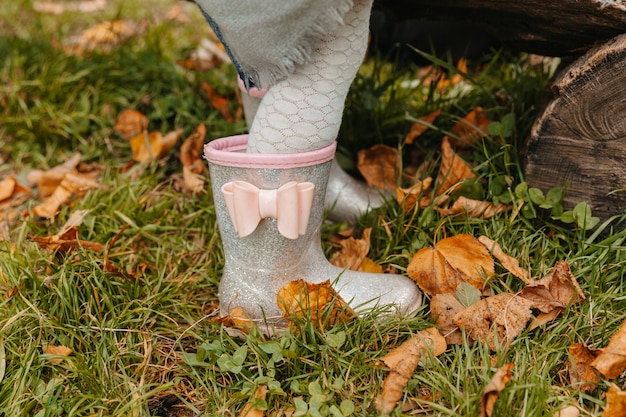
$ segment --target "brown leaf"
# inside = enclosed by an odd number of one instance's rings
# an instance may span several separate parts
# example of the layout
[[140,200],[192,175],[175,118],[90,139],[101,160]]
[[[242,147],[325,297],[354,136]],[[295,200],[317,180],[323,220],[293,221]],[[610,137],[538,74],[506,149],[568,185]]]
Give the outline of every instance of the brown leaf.
[[51,195],[63,180],[68,173],[76,173],[82,157],[81,153],[75,153],[72,157],[62,164],[56,166],[46,171],[36,170],[31,171],[27,176],[28,181],[32,184],[36,184],[41,197],[46,197]]
[[222,324],[223,326],[232,328],[248,333],[253,328],[255,324],[253,320],[249,318],[242,306],[237,306],[229,310],[229,314],[225,316],[217,318],[216,321]]
[[591,349],[582,343],[577,343],[569,346],[568,351],[571,359],[568,365],[568,371],[570,379],[570,383],[576,388],[583,392],[591,392],[595,390],[600,380],[597,374],[591,366],[592,361],[599,355],[600,351],[595,349]]
[[579,417],[580,415],[580,411],[578,407],[571,405],[569,405],[554,413],[552,417]]
[[82,248],[89,249],[98,252],[102,251],[105,247],[101,244],[96,242],[87,241],[78,239],[78,227],[72,227],[62,234],[46,237],[34,237],[30,240],[37,243],[41,248],[63,253],[70,253],[77,249]]
[[121,136],[128,140],[134,138],[148,129],[148,118],[141,112],[131,109],[127,109],[118,114],[116,121],[115,129]]
[[15,177],[11,176],[0,181],[0,203],[24,193],[30,194],[31,192],[30,188],[19,183]]
[[385,190],[387,189],[392,190],[396,188],[396,179],[398,178],[400,170],[400,156],[397,149],[385,145],[379,144],[365,150],[358,151],[357,162],[357,168],[369,186]]
[[[262,417],[265,415],[264,411],[253,407],[252,402],[248,402],[242,410],[239,415],[239,417]],[[260,399],[265,400],[267,391],[267,385],[260,385],[255,392],[254,399]]]
[[532,307],[546,313],[550,312],[555,309],[563,309],[572,303],[575,303],[585,299],[584,294],[570,270],[569,264],[564,261],[559,261],[545,277],[532,283],[522,290],[519,295],[524,298],[532,302]]
[[202,86],[211,105],[221,114],[225,121],[230,122],[234,122],[234,118],[230,111],[229,104],[229,100],[225,97],[221,95],[213,88],[207,83],[203,81]]
[[459,214],[466,215],[472,218],[489,219],[496,215],[510,210],[513,206],[500,203],[497,205],[487,201],[481,201],[467,198],[461,195],[449,208],[436,208],[440,215],[445,216],[449,216]]
[[457,148],[465,148],[474,144],[483,137],[487,135],[487,126],[493,122],[487,117],[487,113],[480,107],[476,107],[464,117],[456,122],[454,126],[450,129],[451,137],[450,136],[451,145]]
[[411,145],[414,141],[414,140],[420,136],[430,128],[434,121],[441,113],[441,108],[425,116],[419,118],[418,122],[414,122],[405,138],[405,143]]
[[133,160],[140,162],[144,162],[152,160],[157,160],[163,158],[182,136],[183,132],[183,129],[177,129],[177,130],[170,132],[164,136],[159,132],[154,132],[150,133],[144,132],[136,136],[130,141],[130,145],[133,152]]
[[441,148],[442,152],[442,159],[437,180],[436,196],[440,196],[445,193],[450,194],[457,190],[461,185],[463,181],[472,178],[476,178],[470,165],[468,164],[455,153],[450,145],[449,138],[444,137]]
[[606,396],[607,402],[602,417],[622,417],[626,416],[626,391],[620,390],[618,386],[612,383],[607,392]]
[[434,295],[431,299],[430,304],[431,315],[435,320],[435,325],[440,329],[440,333],[444,336],[447,343],[450,344],[462,344],[463,342],[462,334],[454,320],[457,314],[465,308],[452,293]]
[[518,296],[508,293],[502,293],[481,300],[466,308],[456,315],[454,321],[457,326],[465,330],[472,339],[485,342],[492,350],[496,350],[497,346],[509,344],[526,326],[531,317],[531,302]]
[[530,275],[528,271],[521,268],[517,260],[504,252],[498,243],[485,236],[480,236],[478,239],[492,254],[502,265],[506,269],[512,274],[520,279],[528,285],[536,283],[530,277]]
[[330,261],[331,264],[340,268],[359,271],[370,250],[370,242],[371,228],[368,228],[363,231],[362,238],[358,239],[351,237],[342,240],[338,242],[340,249],[331,256]]
[[608,344],[591,364],[591,366],[601,373],[604,376],[609,379],[617,378],[623,373],[626,368],[626,320],[611,338]]
[[207,166],[204,162],[201,156],[203,151],[206,132],[206,128],[204,124],[199,124],[195,132],[186,139],[182,144],[179,157],[183,167],[183,175],[185,188],[193,192],[199,192],[204,190],[204,182],[200,174],[206,171]]
[[479,417],[491,417],[493,414],[493,410],[500,393],[504,388],[512,379],[513,376],[511,370],[515,364],[511,363],[498,369],[484,389],[481,397]]
[[99,184],[89,176],[82,175],[78,173],[67,173],[49,197],[41,203],[33,208],[32,210],[35,215],[46,218],[53,218],[58,211],[60,206],[64,204],[74,195],[83,196],[89,190],[99,188]]
[[[339,322],[345,322],[351,320],[355,315],[344,300],[336,292],[331,285],[329,280],[316,284],[310,283],[303,280],[295,280],[286,285],[279,290],[277,296],[277,303],[284,316],[288,321],[292,322],[294,318],[300,318],[310,315],[312,321],[321,329],[325,328],[327,324],[331,326]],[[322,322],[327,319],[327,323]]]
[[[396,199],[399,204],[401,204],[404,212],[408,212],[412,209],[423,208],[428,206],[430,202],[430,196],[424,196],[425,192],[429,189],[432,183],[432,177],[428,177],[423,180],[419,180],[409,188],[396,188]],[[418,200],[419,198],[419,202],[417,205]]]
[[46,345],[42,347],[43,354],[53,356],[47,359],[52,363],[56,365],[61,363],[65,357],[69,356],[73,352],[72,349],[62,345],[58,346],[52,345]]
[[64,49],[65,52],[80,55],[87,51],[98,49],[105,52],[110,50],[115,46],[124,42],[139,32],[139,26],[134,22],[128,19],[122,20],[118,20],[102,22],[85,30],[77,37],[71,39]]
[[392,372],[383,380],[382,390],[376,399],[376,408],[379,413],[384,414],[388,414],[396,407],[398,402],[402,397],[403,391],[408,381],[414,373],[421,358],[422,353],[430,350],[436,357],[447,350],[446,342],[435,328],[429,328],[415,335],[380,359],[380,363],[387,367]]
[[107,0],[85,0],[81,1],[76,1],[59,3],[55,1],[37,1],[33,2],[33,10],[42,13],[46,13],[58,15],[67,11],[85,13],[93,12],[105,9],[107,4]]
[[494,261],[485,247],[473,236],[466,234],[463,234],[444,239],[436,243],[434,247],[422,249],[415,254],[409,264],[407,270],[408,276],[417,282],[421,289],[429,295],[452,293],[456,291],[457,285],[461,282],[467,282],[483,292],[485,282],[484,278],[494,274]]

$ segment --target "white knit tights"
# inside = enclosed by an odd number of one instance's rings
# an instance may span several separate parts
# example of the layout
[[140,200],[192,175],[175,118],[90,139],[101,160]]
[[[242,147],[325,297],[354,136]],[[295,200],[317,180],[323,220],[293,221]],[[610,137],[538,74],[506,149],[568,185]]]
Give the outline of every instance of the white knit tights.
[[326,35],[322,42],[312,51],[310,59],[305,65],[299,66],[293,74],[269,88],[260,105],[250,130],[247,152],[253,153],[296,153],[319,149],[328,145],[336,139],[340,126],[347,93],[365,54],[369,31],[369,22],[372,0],[355,0],[353,8],[344,17],[344,23],[333,32]]

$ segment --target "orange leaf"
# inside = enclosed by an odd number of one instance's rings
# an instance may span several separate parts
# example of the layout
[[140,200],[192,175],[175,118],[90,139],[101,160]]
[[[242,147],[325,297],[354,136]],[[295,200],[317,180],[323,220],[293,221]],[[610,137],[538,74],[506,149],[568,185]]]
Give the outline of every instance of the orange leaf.
[[164,136],[159,132],[154,132],[150,133],[144,132],[136,136],[130,141],[130,145],[133,152],[133,160],[140,162],[144,162],[152,160],[157,160],[165,156],[168,152],[176,143],[183,133],[183,129],[177,129],[177,130],[170,132]]
[[[396,199],[399,205],[401,204],[404,212],[409,212],[413,207],[414,209],[427,207],[430,201],[429,197],[423,195],[430,187],[432,183],[432,177],[428,177],[423,180],[419,180],[409,188],[396,188]],[[419,198],[419,202],[417,205],[418,200]]]
[[454,321],[457,326],[465,330],[472,339],[485,342],[494,351],[498,345],[508,345],[526,326],[531,317],[531,303],[523,298],[509,293],[502,293],[481,300],[464,309],[456,315]]
[[531,279],[527,270],[522,269],[516,259],[504,253],[499,244],[485,236],[480,236],[478,239],[492,254],[502,265],[506,269],[515,276],[521,279],[526,284],[533,284],[536,282]]
[[[262,417],[265,415],[264,411],[253,407],[252,402],[248,402],[242,410],[239,415],[239,417]],[[267,385],[260,385],[255,392],[254,399],[260,399],[265,400],[267,391]]]
[[57,235],[45,237],[34,237],[30,240],[37,243],[42,248],[57,252],[70,253],[76,249],[83,248],[92,250],[98,252],[102,251],[105,247],[101,244],[96,242],[87,241],[78,239],[78,231],[77,227],[72,227],[61,235]]
[[[295,280],[286,285],[279,290],[277,296],[277,303],[287,321],[293,322],[294,318],[301,318],[309,314],[313,322],[320,328],[325,328],[327,324],[331,326],[338,322],[344,322],[349,320],[355,316],[354,313],[340,296],[332,287],[329,280],[316,284],[310,283],[303,280]],[[327,323],[322,320],[328,320]]]
[[497,205],[487,201],[482,201],[470,199],[463,196],[460,196],[453,204],[450,208],[436,208],[440,215],[445,216],[449,216],[459,214],[467,215],[468,217],[475,218],[488,219],[496,215],[510,210],[512,206],[501,203]]
[[342,240],[338,242],[340,249],[331,256],[330,263],[340,268],[358,271],[369,253],[370,247],[370,242],[371,228],[368,228],[363,231],[362,238],[358,239],[351,237]]
[[592,361],[597,357],[600,352],[599,350],[589,348],[585,345],[581,343],[569,345],[568,350],[571,360],[568,364],[568,371],[570,378],[570,383],[583,392],[590,392],[594,391],[600,379],[591,366]]
[[148,118],[142,113],[132,109],[127,109],[118,114],[115,126],[115,130],[123,137],[128,140],[135,137],[146,130],[148,127]]
[[477,142],[478,140],[487,135],[487,126],[493,122],[487,117],[487,113],[480,107],[476,107],[464,117],[456,122],[454,126],[449,130],[452,135],[450,139],[454,147],[461,148],[468,147]]
[[27,177],[29,182],[36,184],[39,191],[39,195],[42,197],[50,196],[63,180],[68,173],[77,172],[77,168],[80,163],[82,156],[80,153],[75,153],[72,157],[62,164],[56,166],[46,171],[38,170],[34,170],[29,173]]
[[447,350],[446,342],[435,328],[430,328],[420,332],[412,337],[380,359],[380,363],[387,367],[391,372],[385,379],[382,386],[382,391],[376,399],[376,408],[379,413],[388,414],[395,408],[402,397],[403,391],[418,365],[421,358],[422,353],[430,350],[436,357]]
[[463,181],[475,177],[472,168],[453,151],[449,141],[448,137],[444,137],[441,148],[442,150],[442,159],[437,180],[437,190],[436,195],[439,196],[445,193],[451,193],[457,190]]
[[73,352],[72,349],[62,345],[58,346],[52,345],[46,345],[42,347],[43,354],[50,355],[49,361],[53,364],[60,364],[64,358],[68,356]]
[[394,148],[380,144],[374,146],[369,149],[359,151],[357,158],[357,168],[366,181],[368,185],[381,189],[393,189],[395,188],[400,169],[400,156],[398,150]]
[[244,333],[248,333],[255,325],[253,320],[249,318],[242,306],[237,306],[229,310],[229,314],[225,316],[217,318],[216,321],[222,324],[223,326],[243,331]]
[[484,277],[494,275],[494,261],[485,247],[473,236],[466,234],[456,236],[444,239],[436,243],[434,247],[421,249],[414,255],[408,266],[407,271],[409,277],[416,281],[422,290],[429,295],[455,292],[458,284],[465,281],[483,292],[485,282]]
[[479,417],[491,417],[493,414],[493,409],[500,393],[504,388],[512,379],[511,369],[513,368],[514,364],[510,363],[498,369],[484,389],[481,397]]
[[414,140],[420,136],[430,128],[434,121],[441,113],[441,108],[425,116],[419,118],[418,121],[413,123],[408,133],[405,138],[405,143],[411,145],[414,141]]
[[607,402],[602,417],[621,417],[626,416],[626,391],[619,390],[619,387],[612,383],[606,395]]
[[78,173],[66,173],[61,181],[50,196],[40,204],[33,208],[33,213],[38,216],[46,218],[53,218],[56,214],[60,206],[64,204],[70,199],[72,195],[84,195],[88,190],[99,188],[99,184],[89,176],[82,175]]
[[520,292],[520,296],[532,302],[532,307],[546,313],[556,309],[562,310],[570,304],[586,299],[581,289],[571,271],[568,263],[564,261],[559,261],[545,277],[530,284]]
[[204,90],[211,105],[221,114],[225,121],[233,123],[234,119],[230,111],[229,105],[229,101],[226,97],[222,96],[206,82],[202,82],[202,87]]
[[202,155],[206,133],[206,128],[204,124],[199,124],[195,132],[186,139],[181,146],[179,158],[183,166],[183,172],[184,184],[187,189],[194,192],[201,192],[204,188],[204,181],[199,175],[206,170],[206,165],[202,159]]
[[626,322],[623,322],[619,329],[617,331],[611,338],[607,346],[592,363],[591,365],[604,376],[609,379],[617,378],[623,373],[626,368]]

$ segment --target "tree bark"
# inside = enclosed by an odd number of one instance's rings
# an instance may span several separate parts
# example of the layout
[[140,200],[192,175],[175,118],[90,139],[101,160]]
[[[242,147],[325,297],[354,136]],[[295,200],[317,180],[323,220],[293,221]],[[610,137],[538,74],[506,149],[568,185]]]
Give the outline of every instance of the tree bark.
[[616,37],[592,49],[558,73],[548,89],[548,96],[542,111],[536,119],[522,153],[523,166],[529,185],[546,190],[553,187],[568,184],[565,202],[568,209],[580,201],[588,202],[594,214],[604,219],[616,214],[626,213],[626,192],[620,191],[626,189],[626,34]]
[[550,56],[580,55],[595,45],[608,40],[626,31],[626,7],[620,0],[389,0],[382,0],[375,3],[376,7],[385,11],[388,16],[401,20],[411,19],[454,20],[479,24],[504,45],[521,51]]

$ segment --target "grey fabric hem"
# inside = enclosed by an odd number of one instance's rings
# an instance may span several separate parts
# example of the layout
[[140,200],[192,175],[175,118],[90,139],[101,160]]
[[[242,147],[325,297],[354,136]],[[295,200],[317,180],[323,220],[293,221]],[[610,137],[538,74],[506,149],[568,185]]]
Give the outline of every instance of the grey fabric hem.
[[353,6],[354,0],[264,0],[260,3],[256,0],[195,0],[207,20],[223,43],[234,64],[247,86],[251,83],[260,88],[267,88],[294,72],[297,66],[305,64],[316,46],[327,36],[343,23],[343,17]]

